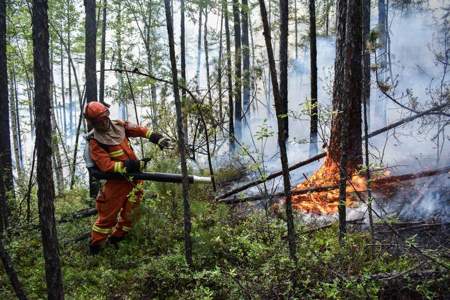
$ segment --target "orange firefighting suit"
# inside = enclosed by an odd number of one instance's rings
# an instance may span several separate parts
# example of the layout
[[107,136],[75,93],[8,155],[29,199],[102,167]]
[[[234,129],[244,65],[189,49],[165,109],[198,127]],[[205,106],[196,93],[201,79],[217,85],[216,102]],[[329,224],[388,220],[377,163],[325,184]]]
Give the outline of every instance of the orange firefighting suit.
[[[143,194],[142,185],[142,181],[135,180],[113,179],[115,180],[107,180],[100,190],[96,200],[96,207],[98,211],[98,217],[92,227],[91,240],[91,245],[99,245],[104,243],[109,235],[116,237],[124,237],[132,226],[132,219],[138,218],[138,208]],[[103,145],[94,138],[89,138],[89,152],[90,156],[100,171],[105,172],[117,172],[121,173],[125,172],[124,161],[128,160],[138,160],[129,142],[128,137],[140,137],[149,138],[151,133],[149,129],[126,122],[120,121],[111,121],[119,126],[123,126],[125,130],[125,137],[118,145]]]

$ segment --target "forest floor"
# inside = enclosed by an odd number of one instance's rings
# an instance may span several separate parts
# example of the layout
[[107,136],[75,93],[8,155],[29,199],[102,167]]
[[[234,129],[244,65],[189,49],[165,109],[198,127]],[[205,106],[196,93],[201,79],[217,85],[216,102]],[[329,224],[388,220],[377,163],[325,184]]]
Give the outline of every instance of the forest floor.
[[[242,215],[229,205],[214,203],[210,188],[194,184],[190,191],[192,206],[192,231],[194,267],[190,270],[185,263],[183,248],[183,218],[180,187],[172,184],[146,182],[145,186],[146,196],[141,206],[142,216],[128,238],[116,248],[109,244],[99,256],[88,256],[88,235],[95,216],[59,223],[58,230],[66,299],[252,299],[272,299],[292,297],[303,299],[337,299],[352,298],[443,299],[449,297],[449,264],[449,225],[427,225],[423,222],[403,224],[396,220],[388,220],[402,234],[401,238],[392,234],[389,227],[382,223],[376,223],[376,240],[372,242],[366,226],[350,223],[344,247],[339,246],[337,223],[316,229],[300,221],[296,222],[298,263],[294,264],[288,257],[286,223],[260,209]],[[30,300],[46,298],[44,270],[40,232],[36,226],[26,226],[18,222],[8,240],[8,249]],[[94,205],[84,189],[76,189],[59,196],[55,204],[57,219]],[[0,299],[13,299],[13,294],[4,274],[0,272]],[[176,161],[165,160],[157,162],[156,170],[176,171]],[[222,181],[233,172],[222,171]],[[443,267],[425,257],[431,257],[445,266]],[[419,249],[421,253],[414,250],[411,245]]]

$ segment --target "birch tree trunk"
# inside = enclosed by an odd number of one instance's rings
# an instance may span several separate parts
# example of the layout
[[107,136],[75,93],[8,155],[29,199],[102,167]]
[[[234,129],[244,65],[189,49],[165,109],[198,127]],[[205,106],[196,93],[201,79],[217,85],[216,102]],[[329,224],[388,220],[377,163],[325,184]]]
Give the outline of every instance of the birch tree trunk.
[[242,97],[241,64],[241,25],[240,21],[239,0],[233,0],[233,13],[234,33],[235,55],[235,59],[234,63],[235,67],[234,72],[235,81],[234,83],[235,87],[234,91],[235,101],[234,119],[235,117],[235,133],[237,140],[241,140],[241,135],[242,129],[241,125],[242,113]]
[[249,104],[250,102],[250,57],[249,34],[249,9],[248,0],[242,0],[241,14],[242,18],[242,44],[243,66],[243,78],[242,82],[243,86],[243,109],[244,111],[243,116],[245,122],[250,116]]
[[231,50],[231,44],[229,24],[229,15],[227,1],[223,1],[222,8],[224,16],[225,22],[226,42],[227,54],[226,58],[227,62],[227,71],[228,93],[228,125],[229,137],[230,153],[233,153],[235,148],[234,131],[234,114],[233,91],[232,73]]

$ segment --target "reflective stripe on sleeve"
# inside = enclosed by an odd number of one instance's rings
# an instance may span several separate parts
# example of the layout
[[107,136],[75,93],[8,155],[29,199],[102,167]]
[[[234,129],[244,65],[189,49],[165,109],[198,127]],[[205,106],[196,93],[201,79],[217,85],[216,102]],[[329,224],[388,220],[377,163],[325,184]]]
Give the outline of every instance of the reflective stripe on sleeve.
[[102,228],[94,224],[92,227],[92,230],[99,233],[106,234],[111,234],[112,230],[112,228]]
[[110,157],[114,158],[117,157],[118,157],[125,154],[124,150],[120,149],[121,150],[112,151],[114,152],[109,152]]
[[117,173],[124,173],[126,172],[126,168],[123,166],[123,162],[115,162],[114,165],[114,172]]
[[126,232],[129,232],[131,229],[131,227],[124,226],[123,225],[121,229]]
[[151,132],[150,128],[149,130],[148,128],[146,135],[145,136],[146,138],[150,138]]

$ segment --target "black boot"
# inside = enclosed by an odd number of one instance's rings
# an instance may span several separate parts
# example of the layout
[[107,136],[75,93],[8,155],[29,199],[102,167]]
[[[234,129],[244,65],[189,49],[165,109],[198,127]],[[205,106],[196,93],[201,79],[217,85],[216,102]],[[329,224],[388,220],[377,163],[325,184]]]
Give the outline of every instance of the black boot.
[[118,247],[118,245],[121,241],[125,239],[125,236],[119,237],[114,236],[110,236],[109,239],[109,241],[113,246]]
[[89,244],[89,254],[95,256],[93,255],[98,255],[101,251],[104,248],[100,245],[95,245]]

